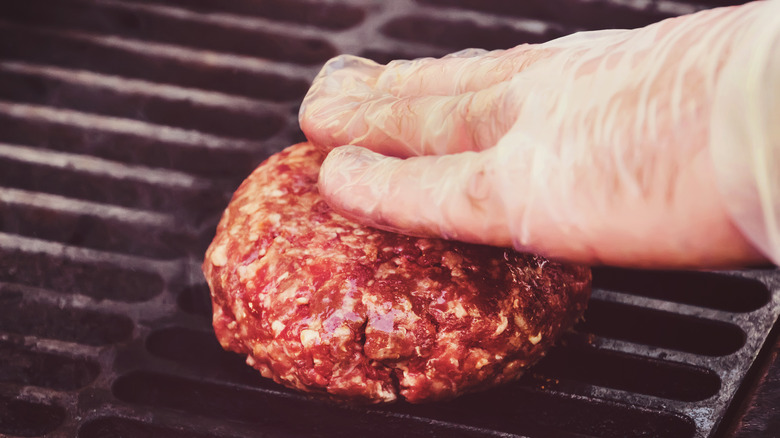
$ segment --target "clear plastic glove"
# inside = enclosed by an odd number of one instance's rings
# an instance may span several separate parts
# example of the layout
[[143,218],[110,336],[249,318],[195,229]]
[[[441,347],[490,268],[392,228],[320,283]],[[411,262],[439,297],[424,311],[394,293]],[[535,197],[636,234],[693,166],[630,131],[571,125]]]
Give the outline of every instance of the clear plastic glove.
[[366,224],[407,234],[428,235],[515,248],[577,262],[650,267],[717,267],[780,259],[780,0],[706,11],[665,21],[638,30],[614,30],[580,33],[537,45],[523,45],[504,51],[467,50],[443,58],[392,62],[385,67],[358,57],[342,56],[329,61],[315,80],[301,108],[300,123],[310,141],[330,152],[320,172],[320,191],[335,209]]

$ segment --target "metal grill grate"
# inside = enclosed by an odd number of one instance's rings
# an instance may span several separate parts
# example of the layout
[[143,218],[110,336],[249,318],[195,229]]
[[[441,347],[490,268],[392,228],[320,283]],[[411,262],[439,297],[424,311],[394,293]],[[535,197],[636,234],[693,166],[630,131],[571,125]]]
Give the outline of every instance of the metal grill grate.
[[603,269],[594,272],[595,293],[585,321],[518,383],[444,403],[367,408],[340,406],[312,399],[264,380],[238,356],[222,351],[210,330],[210,303],[199,265],[218,218],[237,184],[265,157],[302,138],[296,122],[297,107],[320,64],[337,53],[354,53],[380,60],[440,55],[469,46],[495,48],[542,41],[582,29],[640,26],[663,18],[731,2],[534,0],[519,2],[492,0],[332,0],[33,0],[0,4],[0,436],[83,437],[418,436],[711,437],[780,313],[780,274],[775,269],[725,273],[649,272]]

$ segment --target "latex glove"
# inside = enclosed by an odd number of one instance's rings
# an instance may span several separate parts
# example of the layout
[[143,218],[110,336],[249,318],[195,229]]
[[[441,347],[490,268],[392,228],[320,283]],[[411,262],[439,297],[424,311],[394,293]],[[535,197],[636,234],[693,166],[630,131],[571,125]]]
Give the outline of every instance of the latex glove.
[[300,111],[300,123],[309,140],[327,150],[342,145],[361,145],[340,147],[329,154],[320,172],[320,191],[335,209],[366,224],[407,234],[430,235],[515,248],[579,262],[634,266],[724,266],[780,259],[780,45],[780,0],[712,10],[671,19],[637,30],[614,30],[580,33],[541,44],[491,52],[469,50],[440,59],[392,62],[386,67],[358,57],[343,56],[330,61],[315,80]]

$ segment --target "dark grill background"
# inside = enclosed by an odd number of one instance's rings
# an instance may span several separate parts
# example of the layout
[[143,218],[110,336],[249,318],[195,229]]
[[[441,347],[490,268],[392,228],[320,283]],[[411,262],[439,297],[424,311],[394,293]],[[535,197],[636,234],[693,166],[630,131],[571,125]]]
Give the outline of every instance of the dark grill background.
[[[585,321],[520,382],[446,403],[416,406],[401,403],[388,408],[345,407],[311,399],[264,380],[238,356],[221,351],[210,330],[210,303],[198,264],[234,187],[265,157],[301,139],[296,116],[298,105],[321,63],[339,53],[354,53],[379,60],[442,55],[465,47],[504,48],[525,42],[540,42],[578,30],[644,25],[670,16],[737,2],[505,0],[334,0],[25,0],[0,3],[0,434],[5,436],[154,437],[356,436],[711,437],[725,416],[719,435],[756,436],[765,425],[760,407],[751,404],[765,395],[773,368],[756,397],[742,381],[762,378],[761,370],[746,374],[767,337],[780,309],[780,275],[772,269],[731,273],[641,272],[607,269],[596,270],[594,296]],[[765,348],[766,362],[770,367],[773,351]],[[744,424],[737,421],[747,407]]]

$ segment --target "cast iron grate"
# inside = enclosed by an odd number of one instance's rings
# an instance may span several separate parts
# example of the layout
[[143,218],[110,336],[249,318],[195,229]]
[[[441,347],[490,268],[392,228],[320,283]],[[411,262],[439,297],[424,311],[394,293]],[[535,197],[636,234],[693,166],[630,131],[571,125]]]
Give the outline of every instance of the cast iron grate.
[[712,437],[780,312],[780,273],[774,270],[711,273],[596,270],[593,299],[585,321],[518,383],[444,403],[365,408],[341,406],[309,398],[264,380],[238,356],[222,351],[210,330],[210,302],[198,264],[218,218],[236,185],[266,156],[302,138],[296,122],[297,107],[320,64],[336,53],[356,53],[383,62],[391,59],[441,55],[470,46],[497,48],[544,40],[582,29],[639,26],[666,17],[733,2],[570,0],[516,2],[456,0],[336,0],[322,3],[311,0],[39,0],[0,3],[0,436],[69,437],[148,437],[353,436]]

